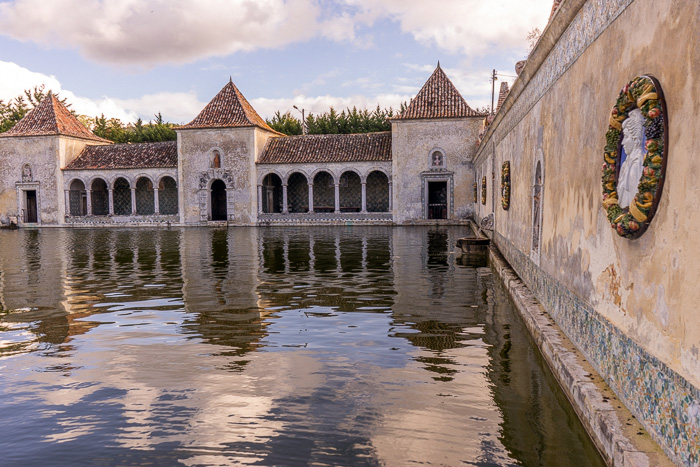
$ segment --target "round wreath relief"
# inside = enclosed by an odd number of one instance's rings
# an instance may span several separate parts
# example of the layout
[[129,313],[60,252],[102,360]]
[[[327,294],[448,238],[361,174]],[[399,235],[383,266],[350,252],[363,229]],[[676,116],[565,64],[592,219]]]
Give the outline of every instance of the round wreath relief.
[[[663,185],[667,155],[667,120],[665,104],[661,88],[657,80],[648,76],[639,76],[623,87],[611,113],[604,152],[604,162],[602,167],[603,205],[612,226],[621,237],[636,238],[646,230],[655,212]],[[639,168],[641,172],[636,193],[629,203],[629,207],[621,207],[618,194],[618,186],[621,173],[624,169],[624,163],[620,161],[623,139],[623,124],[634,109],[640,109],[643,120],[643,164]]]
[[502,164],[501,181],[501,199],[502,207],[505,211],[509,209],[510,201],[510,190],[511,186],[510,179],[510,161],[506,161]]
[[487,187],[486,176],[482,177],[481,198],[481,204],[484,205],[486,204],[486,193]]
[[478,200],[478,191],[477,184],[478,183],[474,182],[473,187],[473,200],[475,204]]

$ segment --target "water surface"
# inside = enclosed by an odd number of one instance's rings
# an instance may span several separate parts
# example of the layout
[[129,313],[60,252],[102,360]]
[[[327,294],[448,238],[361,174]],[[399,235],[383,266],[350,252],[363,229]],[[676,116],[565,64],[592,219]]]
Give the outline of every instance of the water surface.
[[0,231],[0,464],[4,466],[61,465],[527,465],[603,465],[594,448],[542,360],[499,283],[483,260],[454,256],[453,247],[461,228],[320,227],[300,229],[267,228],[138,230],[100,229],[94,230],[60,229]]

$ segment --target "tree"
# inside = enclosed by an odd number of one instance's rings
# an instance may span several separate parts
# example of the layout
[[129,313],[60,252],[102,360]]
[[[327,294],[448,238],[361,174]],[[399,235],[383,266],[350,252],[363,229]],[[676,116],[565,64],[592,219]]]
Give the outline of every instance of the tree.
[[[339,113],[331,106],[328,111],[318,115],[311,113],[306,117],[306,124],[309,134],[344,134],[388,131],[392,128],[388,119],[397,115],[392,108],[383,109],[378,105],[374,112],[367,109],[359,110],[355,107],[343,110]],[[268,119],[267,124],[275,130],[288,135],[297,135],[302,134],[301,121],[288,111],[283,114],[277,111],[272,119]],[[401,104],[399,114],[407,108],[407,102]]]
[[528,55],[532,52],[537,44],[538,41],[541,36],[542,32],[539,28],[535,28],[528,32],[528,33],[526,37],[528,44],[529,49],[528,50]]
[[298,135],[302,134],[302,126],[301,121],[292,115],[290,111],[282,114],[278,110],[272,119],[268,119],[266,122],[274,130],[287,135]]

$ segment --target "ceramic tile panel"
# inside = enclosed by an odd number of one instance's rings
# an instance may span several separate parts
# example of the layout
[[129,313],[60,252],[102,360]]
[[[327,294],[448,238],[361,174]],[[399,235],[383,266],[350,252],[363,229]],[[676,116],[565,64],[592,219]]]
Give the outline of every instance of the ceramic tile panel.
[[574,294],[532,262],[529,258],[499,233],[495,233],[495,243],[508,262],[575,345],[579,348],[589,361],[672,460],[683,465],[700,465],[700,390],[645,350],[602,316],[589,304]]

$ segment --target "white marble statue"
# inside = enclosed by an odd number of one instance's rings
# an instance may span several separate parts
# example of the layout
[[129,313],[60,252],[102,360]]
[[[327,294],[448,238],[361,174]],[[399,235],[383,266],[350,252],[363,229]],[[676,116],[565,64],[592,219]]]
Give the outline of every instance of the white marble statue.
[[623,136],[622,145],[627,156],[620,169],[617,185],[617,190],[619,205],[624,208],[629,206],[632,202],[636,193],[643,171],[643,163],[645,154],[643,146],[644,140],[644,126],[643,128],[644,117],[639,109],[635,109],[629,112],[628,117],[622,122]]

